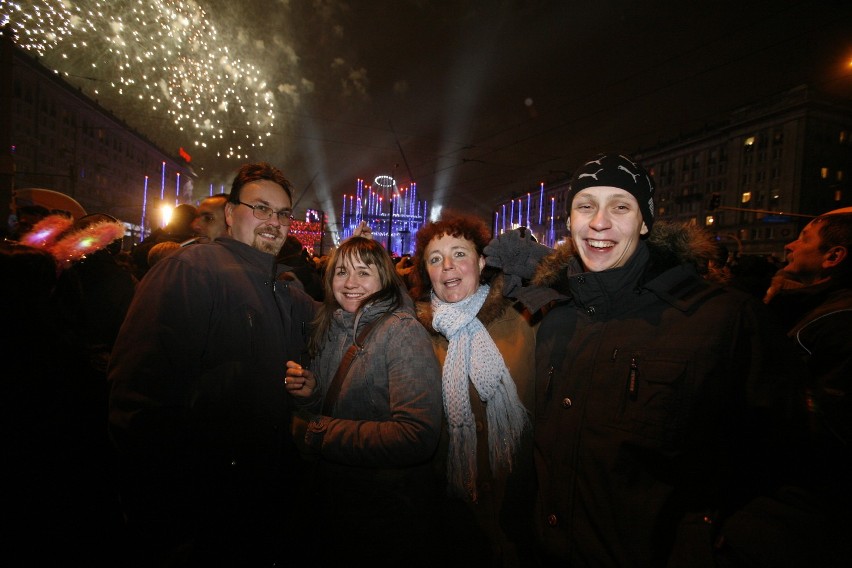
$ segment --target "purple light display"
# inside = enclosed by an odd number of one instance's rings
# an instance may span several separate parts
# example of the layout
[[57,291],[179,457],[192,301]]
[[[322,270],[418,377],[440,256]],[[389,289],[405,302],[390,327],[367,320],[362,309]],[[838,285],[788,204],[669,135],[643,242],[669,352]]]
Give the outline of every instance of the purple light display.
[[399,187],[391,176],[381,175],[374,178],[375,187],[359,178],[356,182],[354,195],[344,195],[342,213],[340,239],[349,238],[362,220],[366,221],[372,229],[373,237],[385,246],[390,243],[390,252],[401,255],[413,253],[413,235],[427,220],[427,201],[418,201],[416,183],[412,182],[408,187]]

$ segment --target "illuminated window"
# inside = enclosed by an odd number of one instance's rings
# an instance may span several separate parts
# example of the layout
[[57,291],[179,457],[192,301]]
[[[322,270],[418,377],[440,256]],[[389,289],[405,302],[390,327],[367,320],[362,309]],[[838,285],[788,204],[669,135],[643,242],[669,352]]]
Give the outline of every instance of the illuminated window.
[[844,173],[843,170],[838,170],[836,173],[836,179],[838,182],[843,181],[844,177]]
[[840,131],[839,135],[838,140],[840,144],[844,144],[847,143],[848,139],[849,139],[848,132],[844,130]]
[[829,171],[827,167],[824,167],[820,169],[820,175],[821,179],[827,179]]
[[741,201],[742,203],[746,203],[750,202],[751,198],[751,192],[743,192],[742,194]]

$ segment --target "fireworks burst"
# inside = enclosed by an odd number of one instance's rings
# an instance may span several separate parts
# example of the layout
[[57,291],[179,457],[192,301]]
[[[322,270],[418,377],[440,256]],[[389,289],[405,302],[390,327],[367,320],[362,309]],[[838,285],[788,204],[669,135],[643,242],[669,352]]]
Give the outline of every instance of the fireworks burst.
[[14,30],[16,43],[22,48],[37,53],[44,64],[96,97],[103,94],[98,85],[108,85],[112,94],[131,100],[155,114],[165,112],[180,132],[191,139],[196,148],[228,147],[228,151],[217,151],[220,157],[244,159],[249,148],[262,146],[274,127],[275,99],[257,67],[245,61],[222,40],[207,15],[195,0],[31,0],[22,3],[0,0],[0,23]]

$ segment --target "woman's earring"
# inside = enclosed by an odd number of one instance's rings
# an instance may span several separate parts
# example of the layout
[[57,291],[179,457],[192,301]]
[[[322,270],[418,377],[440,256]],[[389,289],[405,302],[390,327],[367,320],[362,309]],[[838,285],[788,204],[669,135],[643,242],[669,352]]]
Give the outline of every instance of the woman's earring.
[[570,218],[568,219],[566,219],[566,228],[569,233],[570,233]]

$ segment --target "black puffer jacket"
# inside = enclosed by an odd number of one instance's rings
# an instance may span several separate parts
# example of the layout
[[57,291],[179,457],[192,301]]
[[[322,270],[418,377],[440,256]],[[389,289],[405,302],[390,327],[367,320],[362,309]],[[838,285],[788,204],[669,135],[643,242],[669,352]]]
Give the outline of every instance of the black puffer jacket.
[[[659,223],[626,266],[596,273],[584,272],[570,242],[542,261],[532,284],[557,292],[537,333],[535,434],[538,489],[536,524],[543,564],[578,566],[699,566],[723,553],[746,563],[784,565],[797,560],[785,557],[786,548],[755,538],[752,518],[764,523],[763,512],[748,503],[761,494],[775,500],[782,485],[781,473],[793,473],[778,448],[790,448],[799,435],[799,369],[784,351],[781,330],[770,329],[761,304],[745,294],[719,287],[702,278],[697,269],[711,251],[706,235],[695,229]],[[723,534],[731,548],[713,548],[713,541]],[[730,523],[732,534],[717,529],[724,522]],[[774,551],[774,557],[764,556],[763,546]]]

